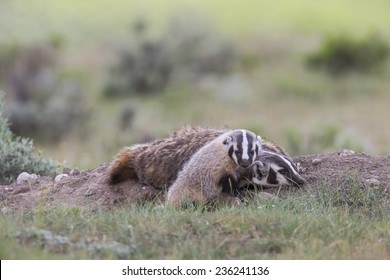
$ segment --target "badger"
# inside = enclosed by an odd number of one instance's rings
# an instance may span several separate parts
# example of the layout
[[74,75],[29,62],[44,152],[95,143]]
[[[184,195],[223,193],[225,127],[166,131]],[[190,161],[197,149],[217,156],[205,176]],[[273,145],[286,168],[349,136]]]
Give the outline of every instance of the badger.
[[215,139],[198,150],[184,166],[173,183],[168,190],[167,199],[166,203],[175,207],[179,207],[187,204],[200,205],[204,205],[211,203],[217,199],[221,192],[225,192],[229,189],[238,189],[241,175],[245,173],[247,168],[253,164],[258,154],[261,143],[261,137],[247,130],[234,130],[225,133]]
[[292,159],[285,155],[276,153],[271,150],[263,149],[258,155],[254,163],[251,167],[250,174],[251,178],[251,182],[257,185],[272,187],[285,185],[302,186],[305,182],[304,178],[299,174],[299,169],[297,165],[292,161]]
[[[111,163],[108,170],[108,183],[112,186],[124,181],[131,180],[139,182],[144,185],[159,189],[164,190],[174,182],[184,165],[199,149],[225,133],[232,130],[205,128],[197,126],[187,126],[174,132],[167,138],[144,144],[140,144],[122,149]],[[292,161],[281,147],[269,141],[262,141],[260,149],[265,151],[269,151],[287,158],[291,163]],[[264,173],[266,169],[264,166],[261,170]],[[252,174],[248,174],[248,178],[252,178]],[[263,174],[263,181],[266,176]],[[276,172],[280,168],[275,168]],[[241,182],[246,182],[249,180],[244,180]]]

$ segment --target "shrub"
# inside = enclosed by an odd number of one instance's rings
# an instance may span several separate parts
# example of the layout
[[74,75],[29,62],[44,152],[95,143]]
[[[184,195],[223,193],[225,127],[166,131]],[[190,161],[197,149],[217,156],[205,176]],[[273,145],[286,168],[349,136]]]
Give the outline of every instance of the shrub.
[[109,78],[104,92],[107,97],[117,96],[131,94],[150,94],[161,93],[172,82],[190,78],[198,78],[206,75],[213,74],[220,75],[228,72],[235,59],[235,55],[232,44],[208,29],[199,21],[191,22],[191,19],[179,17],[174,19],[160,36],[151,39],[147,32],[147,23],[142,20],[135,23],[133,27],[133,38],[129,46],[123,47],[118,56],[118,63],[111,68]]
[[199,18],[182,16],[174,18],[170,23],[166,31],[163,35],[165,45],[168,45],[173,56],[172,59],[175,63],[176,71],[188,71],[188,74],[197,77],[202,77],[208,75],[223,75],[229,72],[237,59],[235,49],[233,43],[220,35]]
[[34,153],[32,140],[25,138],[14,136],[9,127],[8,120],[3,116],[4,96],[0,91],[0,184],[7,184],[12,183],[21,172],[35,173],[41,175],[49,175],[54,173],[59,166],[52,160],[47,160],[43,159],[40,153]]
[[14,134],[37,138],[44,141],[56,141],[80,124],[84,124],[87,118],[87,112],[83,105],[82,92],[82,88],[80,80],[74,76],[68,74],[64,75],[58,64],[59,51],[58,40],[50,43],[28,46],[9,46],[0,52],[0,82],[9,93],[8,103],[6,108],[6,112],[9,117],[10,127]]
[[325,68],[330,74],[338,74],[350,71],[369,71],[382,65],[386,60],[389,54],[389,48],[386,42],[377,35],[371,35],[359,40],[346,36],[341,36],[331,37],[327,39],[319,50],[308,56],[307,61],[308,65],[318,68]]
[[105,92],[106,96],[121,95],[131,93],[153,93],[162,90],[166,87],[170,80],[172,69],[172,65],[167,53],[165,46],[160,41],[143,41],[135,49],[122,51],[119,56],[120,56],[119,63],[114,67],[111,70],[110,80],[106,87]]

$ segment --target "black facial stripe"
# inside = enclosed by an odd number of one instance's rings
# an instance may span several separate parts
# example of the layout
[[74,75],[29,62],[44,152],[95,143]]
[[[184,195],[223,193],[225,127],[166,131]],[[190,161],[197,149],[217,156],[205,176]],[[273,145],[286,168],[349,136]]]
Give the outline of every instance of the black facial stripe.
[[237,151],[241,152],[242,155],[243,149],[243,133],[241,133],[237,136],[236,143],[236,147]]
[[[280,167],[285,169],[288,170],[289,177],[291,177],[291,173],[292,175],[293,173],[290,166],[281,158],[282,156],[279,155],[272,158],[275,163]],[[291,164],[292,168],[294,168],[296,172],[297,171],[295,167],[294,163],[291,162],[288,158],[284,157],[283,158],[286,160]]]
[[242,157],[243,149],[242,145],[243,141],[243,133],[239,133],[236,137],[235,141],[234,141],[232,146],[233,150],[232,154],[234,151],[237,160],[237,164],[239,164],[239,166],[242,162]]
[[276,172],[271,168],[270,167],[267,179],[267,182],[270,184],[274,184],[272,185],[278,184],[277,177],[277,176]]
[[255,140],[252,134],[248,134],[247,132],[248,146],[248,151],[249,161],[252,162],[254,161],[254,156],[256,155],[252,155],[251,156],[250,151],[253,151],[253,145],[255,144],[254,142]]
[[289,169],[285,162],[280,158],[277,156],[276,156],[272,158],[274,163],[278,165],[280,167],[287,169]]
[[232,158],[233,152],[234,152],[234,148],[233,145],[229,148],[228,153],[230,158]]

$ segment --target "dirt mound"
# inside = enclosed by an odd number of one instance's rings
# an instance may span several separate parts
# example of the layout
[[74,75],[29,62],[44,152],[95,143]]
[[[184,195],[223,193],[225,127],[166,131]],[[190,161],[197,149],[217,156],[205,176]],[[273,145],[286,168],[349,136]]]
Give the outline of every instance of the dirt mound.
[[[52,177],[40,177],[33,181],[0,186],[0,207],[2,213],[18,210],[44,209],[45,210],[60,206],[69,208],[80,207],[95,210],[99,208],[112,209],[118,206],[133,203],[141,203],[147,201],[161,201],[165,195],[159,190],[144,186],[136,182],[125,182],[113,188],[107,185],[107,165],[104,164],[92,170],[79,172],[67,172],[71,174],[57,182]],[[389,195],[390,183],[390,156],[372,156],[364,154],[356,154],[351,151],[344,150],[339,152],[315,155],[308,155],[296,157],[293,159],[300,164],[303,176],[307,181],[306,188],[315,188],[322,184],[341,187],[352,182],[357,183],[364,187],[376,187],[381,189]]]
[[[62,178],[59,182],[55,182],[54,178],[48,177],[39,177],[33,181],[26,181],[5,186],[0,186],[0,204],[2,212],[17,210],[29,210],[35,208],[49,209],[53,207],[65,207],[69,208],[80,207],[86,208],[93,210],[100,208],[104,208],[111,209],[119,205],[129,203],[140,203],[157,198],[160,191],[140,185],[135,182],[127,182],[114,188],[111,187],[106,183],[107,177],[106,173],[108,165],[104,164],[94,169],[80,172],[70,172],[69,176]],[[71,173],[77,173],[76,175]]]
[[356,154],[352,151],[348,150],[343,150],[338,152],[314,155],[306,155],[293,158],[296,162],[300,163],[302,168],[301,172],[303,176],[308,181],[307,187],[317,187],[321,184],[328,186],[341,187],[352,182],[357,183],[363,187],[374,187],[379,188],[388,193],[390,185],[390,156],[373,156],[365,154]]

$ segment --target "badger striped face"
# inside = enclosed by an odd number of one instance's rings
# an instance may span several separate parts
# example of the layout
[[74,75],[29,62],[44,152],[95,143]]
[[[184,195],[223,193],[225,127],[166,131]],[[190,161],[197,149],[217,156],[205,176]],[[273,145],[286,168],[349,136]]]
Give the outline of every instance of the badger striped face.
[[301,186],[305,181],[301,175],[300,176],[297,166],[289,158],[282,155],[267,151],[261,151],[257,158],[255,163],[253,166],[253,173],[252,182],[258,185],[271,187],[285,185]]
[[228,149],[229,156],[240,166],[244,167],[244,168],[248,167],[253,164],[259,152],[261,144],[261,137],[247,130],[233,130],[223,143]]

